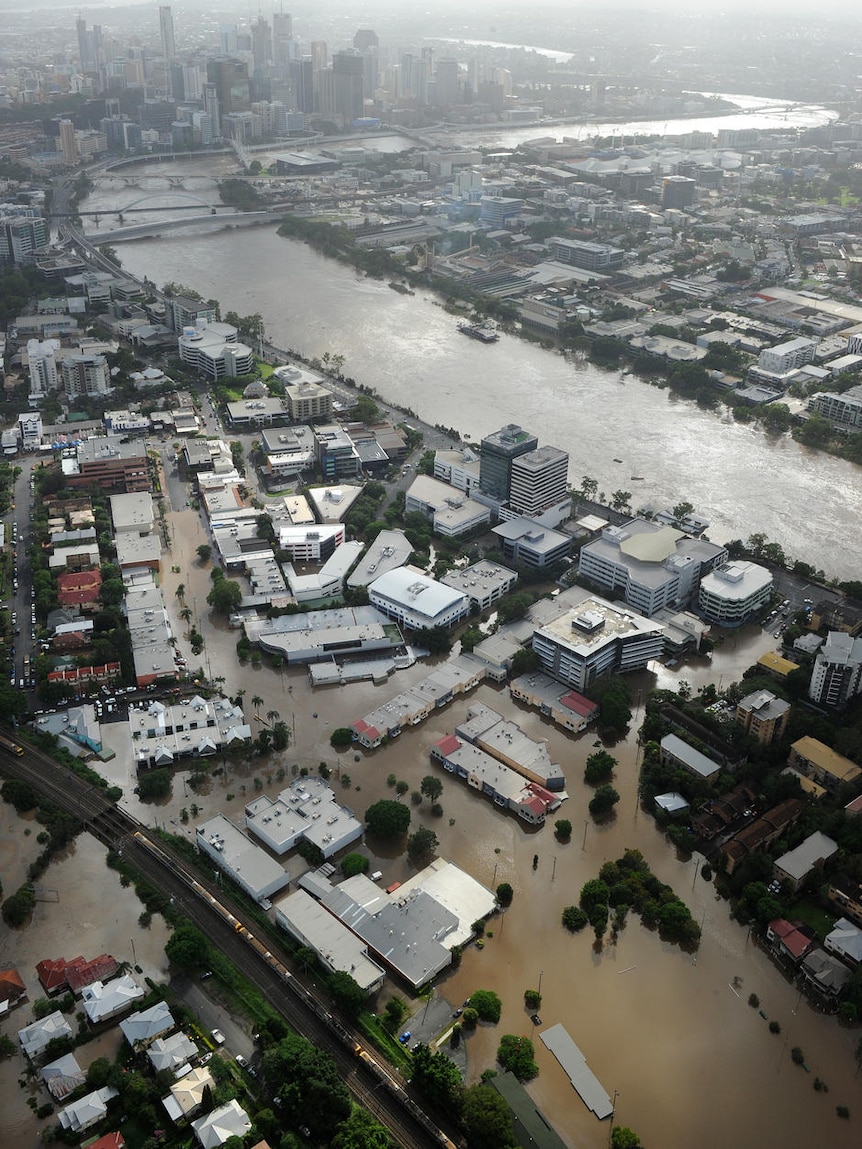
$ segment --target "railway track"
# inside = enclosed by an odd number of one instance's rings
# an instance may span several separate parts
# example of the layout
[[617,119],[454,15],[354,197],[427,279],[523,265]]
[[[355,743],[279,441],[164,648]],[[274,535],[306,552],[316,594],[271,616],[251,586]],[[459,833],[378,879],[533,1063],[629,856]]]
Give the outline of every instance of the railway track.
[[[185,917],[198,927],[243,973],[296,1032],[332,1055],[346,1084],[358,1102],[374,1114],[403,1149],[455,1149],[455,1144],[412,1098],[397,1077],[363,1048],[364,1036],[332,1015],[326,1004],[288,970],[289,958],[267,937],[265,945],[254,937],[254,924],[243,919],[242,911],[226,902],[226,892],[172,851],[144,825],[117,807],[100,790],[36,748],[20,742],[24,755],[4,753],[0,766],[3,774],[26,782],[65,811],[79,818],[87,830],[107,847],[120,853],[181,909]],[[13,731],[0,731],[7,740],[16,737]]]

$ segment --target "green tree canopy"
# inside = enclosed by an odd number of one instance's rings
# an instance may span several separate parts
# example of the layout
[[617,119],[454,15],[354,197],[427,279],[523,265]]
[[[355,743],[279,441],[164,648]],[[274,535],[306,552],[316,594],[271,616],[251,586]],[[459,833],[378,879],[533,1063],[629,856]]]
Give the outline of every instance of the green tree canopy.
[[215,581],[207,597],[207,603],[217,614],[229,614],[238,609],[242,599],[242,589],[237,581],[222,577]]
[[354,1017],[360,1013],[365,1003],[367,995],[350,974],[344,971],[336,971],[329,976],[328,987],[330,995],[334,1003],[347,1014]]
[[598,785],[609,780],[617,763],[616,759],[606,751],[602,749],[594,752],[587,757],[584,773],[585,782],[590,785]]
[[502,1005],[500,997],[493,991],[478,989],[469,997],[469,1007],[475,1010],[481,1020],[495,1023],[499,1022]]
[[506,1102],[491,1086],[483,1084],[471,1087],[465,1091],[462,1112],[462,1125],[467,1136],[470,1149],[517,1149],[518,1142],[515,1137],[511,1110]]
[[407,831],[410,824],[411,816],[409,807],[400,802],[385,799],[381,799],[366,809],[365,820],[370,831],[384,838],[393,838]]
[[461,1103],[462,1085],[461,1073],[455,1063],[444,1052],[433,1053],[427,1045],[421,1043],[413,1050],[413,1067],[411,1081],[429,1101],[444,1111],[458,1111]]
[[166,943],[165,952],[172,965],[184,970],[195,970],[209,965],[211,956],[209,943],[203,933],[190,923],[185,922],[177,926]]
[[331,1056],[297,1035],[289,1034],[263,1054],[263,1067],[267,1082],[276,1084],[281,1114],[294,1129],[305,1124],[311,1131],[314,1143],[328,1142],[334,1135],[339,1125],[350,1117],[352,1108],[348,1091],[341,1079],[338,1068]]
[[496,1055],[498,1063],[511,1072],[522,1082],[532,1080],[539,1072],[535,1059],[535,1052],[533,1044],[529,1039],[515,1035],[507,1034],[501,1038]]
[[330,1143],[330,1149],[395,1149],[395,1144],[386,1129],[366,1110],[355,1108],[347,1119],[339,1125],[333,1138]]
[[432,801],[437,801],[443,793],[443,782],[435,775],[427,775],[423,777],[420,786],[420,792]]
[[439,844],[437,836],[435,832],[426,827],[421,827],[408,838],[407,847],[408,858],[415,864],[420,864],[430,859],[436,850]]

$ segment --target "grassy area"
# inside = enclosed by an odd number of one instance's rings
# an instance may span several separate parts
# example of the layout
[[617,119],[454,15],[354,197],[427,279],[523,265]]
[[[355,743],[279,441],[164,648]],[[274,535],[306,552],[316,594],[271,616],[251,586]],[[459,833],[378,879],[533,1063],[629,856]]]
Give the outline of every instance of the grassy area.
[[803,899],[792,906],[787,915],[789,920],[799,920],[810,926],[815,932],[818,938],[822,941],[832,929],[836,919],[834,914],[824,910],[816,903],[809,899]]
[[272,375],[274,371],[274,367],[270,364],[264,361],[256,359],[255,362],[257,368],[262,379],[266,379]]
[[385,1029],[377,1016],[368,1012],[363,1012],[358,1019],[358,1026],[371,1042],[395,1068],[403,1070],[408,1077],[412,1071],[412,1059],[408,1051]]

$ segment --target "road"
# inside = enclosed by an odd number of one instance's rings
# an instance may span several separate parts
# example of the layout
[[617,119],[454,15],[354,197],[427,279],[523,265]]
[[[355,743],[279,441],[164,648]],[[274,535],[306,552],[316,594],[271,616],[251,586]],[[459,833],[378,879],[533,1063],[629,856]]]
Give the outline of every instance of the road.
[[[209,880],[154,838],[153,832],[108,801],[101,791],[54,761],[49,755],[26,745],[23,756],[3,753],[2,773],[22,779],[62,809],[81,819],[86,828],[108,847],[117,852],[177,906],[266,998],[293,1030],[333,1056],[342,1079],[357,1101],[376,1116],[403,1149],[435,1149],[451,1143],[388,1070],[381,1073],[353,1054],[354,1046],[366,1040],[330,1013],[328,1004],[318,999],[295,975],[282,976],[274,966],[290,966],[288,956],[266,937],[268,960],[249,944],[248,936],[256,928],[230,900],[229,892]],[[217,909],[220,904],[246,929],[242,932]],[[2,736],[16,741],[16,732],[4,728]],[[190,885],[193,880],[203,892],[199,895]],[[145,843],[153,842],[157,855]],[[379,1088],[392,1082],[395,1088]]]

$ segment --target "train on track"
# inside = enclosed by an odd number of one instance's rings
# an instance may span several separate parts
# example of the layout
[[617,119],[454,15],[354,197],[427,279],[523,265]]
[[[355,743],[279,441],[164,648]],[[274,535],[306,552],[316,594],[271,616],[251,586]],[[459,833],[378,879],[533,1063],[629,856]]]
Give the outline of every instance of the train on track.
[[444,1149],[458,1149],[455,1144],[429,1117],[421,1107],[414,1102],[396,1076],[356,1040],[355,1036],[313,995],[296,979],[279,958],[275,955],[225,906],[204,886],[191,875],[172,857],[140,829],[132,835],[137,842],[180,878],[228,924],[255,952],[327,1027],[330,1032],[368,1068],[378,1081]]
[[17,743],[10,739],[4,736],[0,736],[0,747],[7,752],[16,756],[22,756],[24,752],[22,747]]

